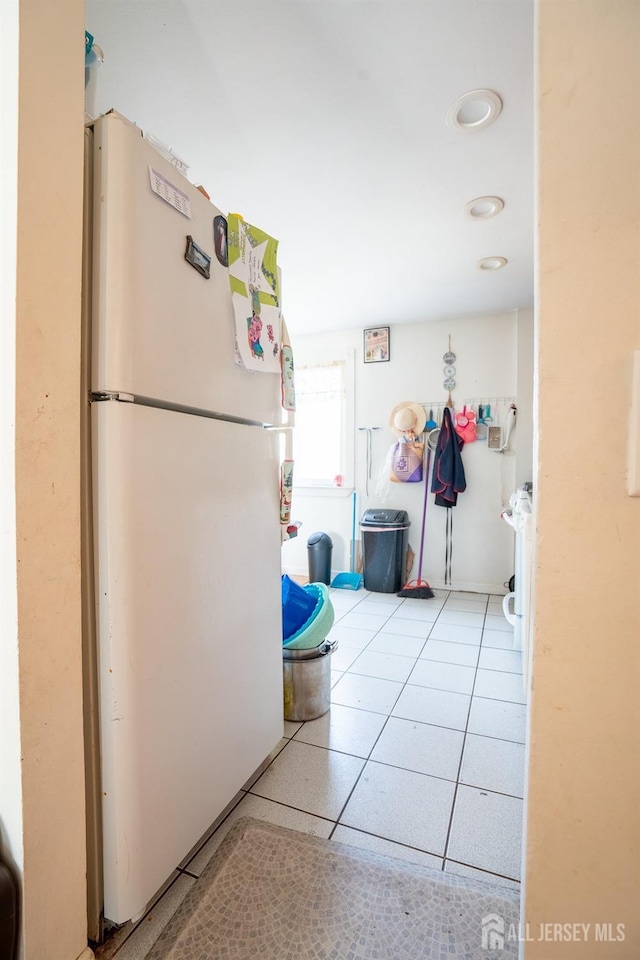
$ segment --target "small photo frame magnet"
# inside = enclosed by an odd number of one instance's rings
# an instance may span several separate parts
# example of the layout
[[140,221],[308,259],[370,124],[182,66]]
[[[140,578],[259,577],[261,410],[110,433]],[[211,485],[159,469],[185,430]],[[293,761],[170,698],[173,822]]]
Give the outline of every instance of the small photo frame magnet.
[[210,273],[211,257],[201,248],[196,244],[191,235],[187,235],[187,240],[185,254],[185,260],[189,263],[206,279],[210,279]]
[[216,215],[213,222],[214,248],[216,256],[220,264],[224,267],[228,267],[227,227],[227,221],[225,217],[221,215]]

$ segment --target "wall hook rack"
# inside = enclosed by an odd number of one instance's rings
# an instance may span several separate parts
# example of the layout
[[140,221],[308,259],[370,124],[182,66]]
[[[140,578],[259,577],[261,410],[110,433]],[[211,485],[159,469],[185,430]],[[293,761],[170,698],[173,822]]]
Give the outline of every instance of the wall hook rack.
[[371,438],[372,432],[382,428],[379,426],[360,426],[357,428],[359,432],[366,432],[366,462],[365,487],[367,498],[369,495],[369,480],[371,479],[372,463],[372,447]]

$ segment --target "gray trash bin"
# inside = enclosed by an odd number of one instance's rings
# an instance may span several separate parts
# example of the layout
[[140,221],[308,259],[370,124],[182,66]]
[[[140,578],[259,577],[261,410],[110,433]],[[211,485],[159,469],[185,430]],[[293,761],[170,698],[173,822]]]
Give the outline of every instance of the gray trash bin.
[[409,523],[407,511],[394,509],[370,509],[365,511],[360,522],[360,526],[363,536],[363,568],[365,589],[373,592],[396,593],[404,586]]
[[309,583],[323,583],[329,586],[331,579],[332,542],[328,534],[321,532],[316,532],[311,535],[307,542],[308,557]]
[[288,649],[283,646],[284,714],[285,721],[303,721],[315,719],[324,715],[330,709],[331,689],[331,654],[337,647],[337,641],[329,641],[325,639],[318,646],[307,649]]

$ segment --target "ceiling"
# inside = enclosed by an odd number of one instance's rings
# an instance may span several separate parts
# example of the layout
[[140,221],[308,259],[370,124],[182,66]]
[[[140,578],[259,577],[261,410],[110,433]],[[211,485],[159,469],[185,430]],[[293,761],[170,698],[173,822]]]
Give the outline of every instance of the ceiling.
[[[86,25],[106,56],[96,75],[98,113],[113,107],[170,146],[190,166],[189,179],[205,187],[222,212],[235,211],[279,240],[284,312],[291,334],[367,327],[513,309],[532,305],[534,261],[533,0],[100,0],[86,0]],[[481,88],[497,91],[503,103],[502,114],[486,129],[451,130],[445,121],[450,106],[461,94]],[[463,214],[466,203],[484,195],[503,198],[504,210],[492,219],[474,222]],[[508,258],[502,270],[481,271],[476,262],[492,255]]]

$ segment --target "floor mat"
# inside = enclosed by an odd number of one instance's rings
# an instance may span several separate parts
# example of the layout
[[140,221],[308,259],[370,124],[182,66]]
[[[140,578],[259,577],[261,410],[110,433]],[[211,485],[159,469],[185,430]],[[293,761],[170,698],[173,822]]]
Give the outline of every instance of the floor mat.
[[488,949],[500,948],[500,960],[516,960],[518,948],[519,891],[456,876],[245,817],[234,825],[200,878],[149,953],[146,960],[370,960],[486,960]]

